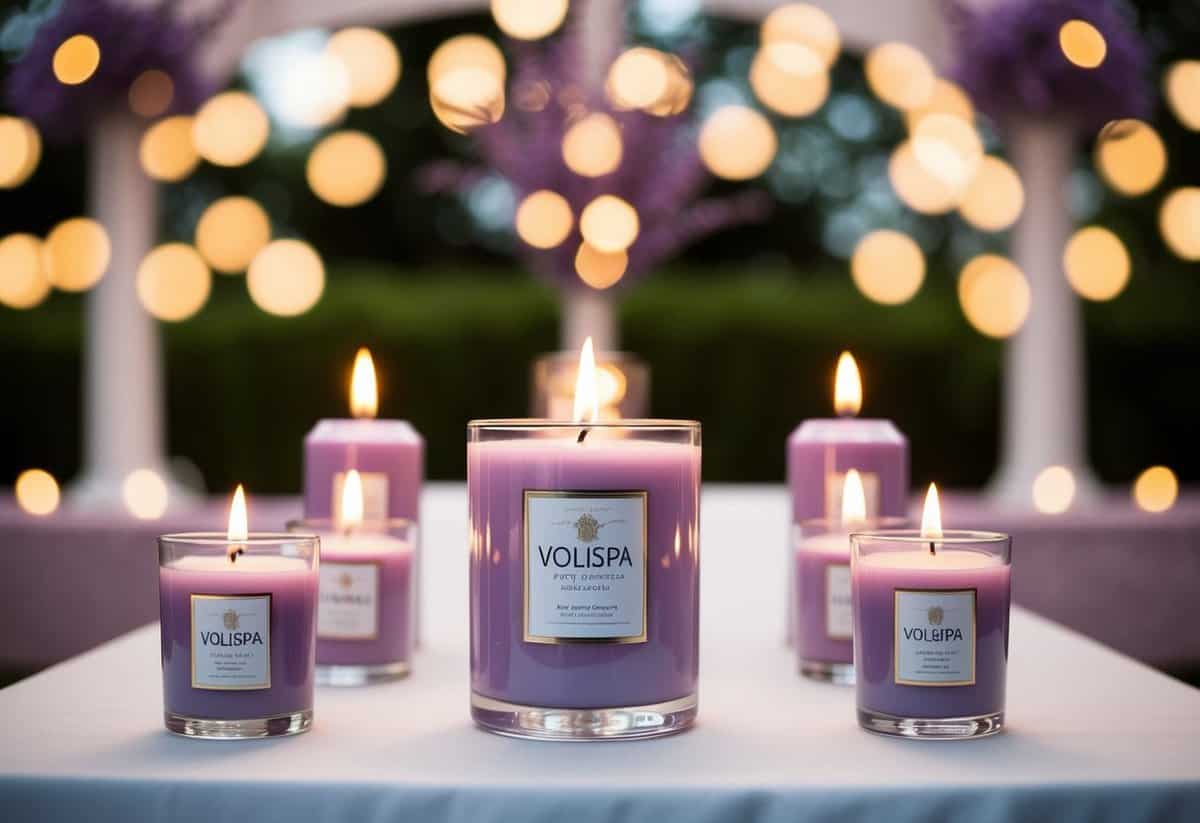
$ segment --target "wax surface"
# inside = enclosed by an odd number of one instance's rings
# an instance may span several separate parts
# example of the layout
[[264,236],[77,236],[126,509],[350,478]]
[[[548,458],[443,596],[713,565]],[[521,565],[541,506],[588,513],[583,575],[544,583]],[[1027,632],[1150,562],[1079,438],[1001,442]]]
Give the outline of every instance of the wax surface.
[[[1004,709],[1010,598],[1010,567],[989,554],[959,549],[941,549],[934,556],[924,549],[912,551],[877,553],[862,557],[852,568],[858,706],[897,716],[916,718],[943,718],[977,716]],[[895,610],[894,593],[896,589],[976,589],[975,686],[918,686],[894,683]]]
[[[576,444],[573,431],[557,439],[468,443],[468,478],[472,541],[470,585],[472,688],[482,695],[519,704],[552,707],[593,708],[645,705],[687,696],[696,691],[699,653],[698,622],[698,502],[701,448],[689,445],[597,438]],[[647,641],[639,644],[536,644],[523,641],[523,491],[527,490],[646,490],[647,494]]]
[[867,514],[872,517],[905,517],[909,482],[908,441],[890,421],[852,418],[806,420],[792,432],[787,443],[788,482],[792,497],[794,523],[837,514],[826,510],[826,477],[834,473],[843,474],[850,469],[877,476],[878,506],[868,505]]
[[413,640],[413,550],[409,543],[384,535],[323,535],[321,539],[321,555],[323,564],[375,564],[379,570],[378,585],[378,629],[376,637],[368,639],[340,639],[317,636],[316,663],[327,665],[362,665],[390,663],[410,660]]
[[[317,584],[317,571],[300,558],[244,555],[232,564],[226,557],[190,555],[161,568],[159,577],[164,699],[165,710],[185,716],[213,719],[259,719],[313,708],[314,649]],[[242,595],[271,593],[270,688],[227,691],[191,688],[191,594]]]
[[848,533],[829,533],[799,538],[796,544],[794,569],[796,597],[792,631],[798,657],[802,660],[832,663],[853,663],[853,647],[851,638],[831,637],[827,630],[826,610],[827,606],[827,569],[832,565],[849,566],[850,560]]
[[334,479],[337,474],[356,468],[362,474],[377,473],[387,475],[388,517],[405,518],[415,521],[419,519],[419,499],[424,469],[424,439],[407,421],[375,419],[327,419],[319,421],[306,437],[304,445],[305,463],[304,502],[305,516],[309,518],[327,518],[332,516]]

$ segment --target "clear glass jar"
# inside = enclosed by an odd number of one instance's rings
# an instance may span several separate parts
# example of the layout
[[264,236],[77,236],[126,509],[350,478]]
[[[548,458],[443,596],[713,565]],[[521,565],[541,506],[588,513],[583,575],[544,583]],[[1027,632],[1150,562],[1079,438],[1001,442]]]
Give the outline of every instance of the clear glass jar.
[[687,728],[695,718],[699,646],[699,558],[700,424],[692,421],[642,420],[580,424],[527,420],[479,420],[468,425],[472,714],[478,725],[501,734],[556,739],[638,738],[667,734]]
[[[648,365],[634,354],[626,352],[603,352],[596,352],[598,402],[601,419],[642,418],[649,410],[650,370]],[[565,419],[572,415],[576,382],[580,355],[578,350],[557,352],[541,355],[533,363],[531,413],[534,418]]]

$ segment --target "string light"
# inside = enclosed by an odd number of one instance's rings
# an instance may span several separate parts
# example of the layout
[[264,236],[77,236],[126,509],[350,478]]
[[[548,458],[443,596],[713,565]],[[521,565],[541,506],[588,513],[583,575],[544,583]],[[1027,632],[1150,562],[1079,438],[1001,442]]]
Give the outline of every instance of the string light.
[[196,247],[207,263],[215,270],[227,274],[233,274],[245,271],[259,251],[270,241],[271,231],[270,220],[264,209],[253,199],[241,196],[227,196],[215,201],[205,209],[198,222],[195,234]]
[[490,8],[498,27],[507,35],[516,39],[527,40],[536,40],[547,36],[559,28],[565,19],[568,8],[568,0],[491,0]]
[[705,122],[700,131],[698,147],[703,163],[715,176],[731,180],[747,180],[762,174],[772,163],[778,147],[778,140],[770,123],[762,114],[745,106],[728,105],[716,110]]
[[60,500],[60,491],[56,479],[47,471],[40,469],[28,469],[18,474],[14,491],[18,505],[26,513],[37,516],[45,516],[51,514],[58,508]]
[[1070,470],[1065,467],[1056,465],[1045,468],[1035,477],[1032,488],[1032,496],[1035,507],[1040,513],[1059,515],[1069,509],[1074,498],[1076,490],[1075,478]]
[[993,254],[981,254],[969,261],[960,274],[957,289],[961,307],[969,323],[980,333],[992,338],[1006,338],[1020,330],[1030,312],[1031,292],[1023,272],[1007,258]]
[[1178,495],[1179,485],[1176,476],[1172,470],[1165,466],[1153,466],[1142,472],[1137,478],[1133,486],[1132,493],[1137,506],[1143,510],[1152,513],[1161,513],[1170,509],[1175,503]]
[[921,249],[911,237],[898,231],[884,229],[871,232],[859,241],[851,257],[851,275],[856,287],[869,299],[885,305],[899,305],[911,299],[919,289],[925,276],[925,260]]
[[624,251],[635,241],[639,231],[639,219],[636,211],[627,201],[612,195],[601,195],[590,202],[583,210],[580,217],[580,231],[587,245],[600,252],[613,253]]
[[752,88],[758,100],[777,113],[792,117],[806,116],[821,108],[828,96],[830,83],[828,74],[820,57],[806,45],[790,42],[772,42],[762,46],[752,62],[749,77]]
[[518,236],[529,245],[539,249],[548,249],[557,247],[567,238],[574,224],[574,218],[569,204],[565,198],[555,192],[543,189],[533,192],[523,199],[517,209],[515,217],[515,226]]
[[564,162],[571,171],[586,177],[597,177],[612,173],[619,167],[624,153],[620,129],[615,120],[605,113],[595,112],[582,118],[570,126],[564,135],[562,143],[562,154]]
[[1104,37],[1096,27],[1084,20],[1072,19],[1063,24],[1059,31],[1059,43],[1064,56],[1073,64],[1082,68],[1092,69],[1102,65],[1108,50]]
[[85,34],[77,34],[66,39],[55,51],[52,61],[53,74],[63,85],[79,85],[91,78],[99,67],[101,56],[99,45],[93,37]]
[[211,291],[211,272],[201,256],[192,246],[182,243],[168,243],[157,247],[145,256],[136,273],[136,289],[138,297],[145,310],[157,319],[169,322],[179,322],[192,316],[203,307]]
[[348,104],[360,108],[373,106],[383,101],[395,87],[402,73],[402,64],[399,52],[390,38],[379,30],[363,27],[350,27],[340,30],[331,36],[325,47],[325,53],[339,60],[344,67],[348,84]]
[[760,42],[764,45],[781,42],[799,44],[806,47],[818,56],[825,70],[831,67],[838,57],[841,43],[840,35],[834,20],[824,11],[811,5],[803,3],[791,3],[776,8],[765,18],[760,28]]
[[324,266],[319,255],[308,243],[294,239],[280,239],[272,242],[262,249],[252,262],[247,272],[247,284],[251,298],[263,311],[280,316],[295,316],[308,311],[319,299],[323,291],[325,278]]
[[1184,260],[1193,261],[1200,260],[1200,187],[1182,187],[1172,191],[1165,199],[1159,211],[1159,228],[1165,242],[1172,252]]
[[34,125],[25,119],[0,114],[0,189],[11,189],[20,186],[32,176],[40,161],[42,150],[40,134]]
[[162,115],[170,106],[174,96],[174,83],[167,73],[158,69],[149,69],[139,74],[130,87],[128,97],[131,110],[142,117],[153,118]]
[[1193,131],[1200,130],[1200,60],[1183,60],[1172,64],[1165,74],[1163,83],[1165,96],[1172,111],[1181,124]]
[[929,62],[920,51],[909,45],[898,42],[887,42],[874,47],[867,54],[864,67],[868,83],[872,90],[882,101],[902,110],[914,109],[926,105],[934,91],[936,76]]
[[250,162],[261,152],[269,137],[269,123],[266,113],[253,97],[241,91],[228,91],[210,98],[198,111],[193,124],[193,139],[196,151],[207,161],[219,166],[236,167]]
[[1002,159],[992,156],[985,156],[981,160],[972,181],[968,186],[958,207],[961,216],[978,229],[991,232],[1003,231],[1014,224],[1022,212],[1024,204],[1024,190],[1020,178],[1014,169]]
[[189,176],[199,163],[200,157],[193,140],[194,122],[192,117],[180,115],[166,118],[156,123],[145,132],[140,143],[140,159],[143,170],[153,179],[165,182],[177,182]]
[[1079,229],[1069,240],[1064,250],[1063,263],[1066,276],[1071,286],[1081,296],[1092,301],[1105,301],[1116,297],[1125,287],[1130,277],[1131,263],[1129,254],[1121,240],[1110,230],[1096,225]]
[[54,287],[67,291],[79,292],[91,288],[105,274],[111,258],[111,244],[103,226],[89,218],[79,217],[66,220],[56,225],[47,236],[44,245],[43,262],[46,268],[47,279]]
[[28,309],[39,305],[49,294],[51,286],[45,274],[41,241],[32,234],[16,233],[0,239],[0,303],[14,309]]
[[576,272],[585,284],[599,290],[606,289],[616,284],[624,276],[628,263],[628,256],[625,251],[613,252],[605,252],[597,250],[584,241],[580,246],[575,258]]
[[1136,196],[1148,192],[1158,184],[1165,172],[1167,160],[1165,145],[1153,127],[1135,118],[1111,122],[1101,131],[1094,160],[1101,175],[1111,188],[1125,196]]
[[386,176],[386,160],[383,151],[375,139],[363,132],[346,130],[329,135],[314,147],[307,161],[306,176],[309,186],[318,197],[329,204],[342,207],[357,206],[372,198],[382,186]]

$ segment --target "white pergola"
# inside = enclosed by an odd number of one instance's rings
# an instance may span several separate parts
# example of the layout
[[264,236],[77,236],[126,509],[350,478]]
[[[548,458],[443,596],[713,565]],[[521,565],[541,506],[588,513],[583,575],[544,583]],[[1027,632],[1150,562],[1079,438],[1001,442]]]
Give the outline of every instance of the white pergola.
[[[156,186],[138,167],[138,148],[142,127],[132,116],[117,115],[97,124],[92,136],[89,175],[90,213],[107,228],[113,246],[110,270],[88,297],[85,367],[85,469],[72,488],[72,500],[80,506],[120,507],[122,481],[133,469],[151,468],[166,476],[161,347],[157,324],[137,303],[134,279],[138,264],[154,244],[157,223]],[[1072,227],[1064,200],[1073,147],[1070,133],[1051,123],[1012,123],[1008,146],[1026,188],[1026,209],[1013,234],[1013,257],[1029,278],[1033,296],[1031,313],[1023,329],[1006,346],[1004,435],[1001,466],[992,486],[997,499],[1010,506],[1030,508],[1032,479],[1047,465],[1058,464],[1073,470],[1084,496],[1092,486],[1085,448],[1084,360],[1079,306],[1061,271],[1061,253]],[[206,48],[205,67],[219,80],[232,75],[250,42],[299,28],[358,24],[384,26],[487,9],[485,0],[274,0],[240,3]],[[941,68],[949,58],[949,38],[941,0],[809,0],[835,18],[847,49],[863,51],[880,42],[899,40],[916,46]],[[612,305],[604,295],[584,296],[564,307],[564,345],[573,346],[585,335],[594,334],[603,348],[616,348]],[[623,4],[613,0],[593,0],[583,21],[596,48],[596,77],[603,71],[602,59],[620,33],[619,19]],[[714,15],[754,20],[763,18],[780,0],[704,0],[704,9]],[[180,7],[201,13],[213,7],[218,0],[185,0]],[[174,488],[172,501],[187,499]]]

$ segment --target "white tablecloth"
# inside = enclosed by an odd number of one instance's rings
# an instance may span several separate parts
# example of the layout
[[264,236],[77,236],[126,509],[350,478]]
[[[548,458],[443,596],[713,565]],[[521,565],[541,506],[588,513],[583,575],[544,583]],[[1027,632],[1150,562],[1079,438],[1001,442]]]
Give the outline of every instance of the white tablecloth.
[[[472,728],[468,714],[465,493],[457,487],[428,494],[424,516],[426,643],[410,680],[361,690],[318,690],[314,731],[291,739],[224,743],[173,738],[162,729],[157,627],[151,625],[0,692],[0,821],[61,817],[65,820],[419,821],[784,820],[818,819],[903,821],[933,819],[1200,820],[1200,692],[1018,608],[1013,615],[1007,734],[985,740],[941,744],[886,739],[865,734],[855,726],[853,690],[804,682],[795,675],[792,655],[779,643],[783,587],[779,561],[786,517],[784,500],[747,491],[705,494],[702,513],[702,672],[699,725],[685,735],[654,741],[581,745],[528,742],[491,736]],[[71,609],[71,603],[46,603],[46,609]]]

